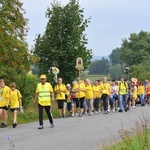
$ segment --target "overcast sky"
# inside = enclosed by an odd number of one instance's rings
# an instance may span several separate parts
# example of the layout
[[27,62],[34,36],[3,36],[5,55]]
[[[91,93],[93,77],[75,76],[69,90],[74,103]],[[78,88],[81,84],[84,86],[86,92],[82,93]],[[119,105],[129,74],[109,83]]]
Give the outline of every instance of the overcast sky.
[[[130,35],[130,33],[138,33],[142,30],[150,32],[150,0],[79,0],[81,8],[84,8],[84,14],[85,18],[89,18],[91,15],[91,22],[86,30],[87,37],[88,39],[88,43],[87,47],[93,50],[94,56],[106,56],[110,54],[113,49],[120,47],[122,42],[122,38],[128,38]],[[30,47],[35,44],[33,41],[38,33],[43,35],[47,23],[47,19],[45,17],[45,13],[47,8],[51,6],[50,4],[54,0],[20,0],[24,3],[23,7],[27,13],[25,17],[29,19],[29,23],[30,31],[28,32],[27,41]],[[67,4],[70,0],[59,0],[63,6],[64,5]]]

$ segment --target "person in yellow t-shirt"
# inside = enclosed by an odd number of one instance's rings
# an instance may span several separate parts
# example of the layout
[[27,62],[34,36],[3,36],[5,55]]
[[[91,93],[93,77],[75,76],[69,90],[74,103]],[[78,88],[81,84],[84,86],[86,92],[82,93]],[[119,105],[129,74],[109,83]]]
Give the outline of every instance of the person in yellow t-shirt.
[[53,116],[52,118],[51,107],[51,101],[54,101],[54,96],[53,89],[50,83],[46,82],[46,75],[41,75],[40,78],[40,83],[37,84],[39,85],[37,85],[35,94],[34,99],[34,104],[35,104],[38,97],[38,101],[39,117],[39,125],[38,129],[43,129],[43,109],[44,107],[47,114],[50,124],[50,128],[53,128],[54,127]]
[[71,117],[72,115],[72,107],[71,94],[71,86],[72,85],[68,84],[66,86],[67,91],[66,89],[66,96],[67,108],[70,114]]
[[59,117],[62,118],[62,117],[65,118],[66,116],[66,110],[65,112],[66,108],[65,100],[65,96],[67,89],[66,91],[66,87],[63,83],[62,85],[62,78],[60,78],[58,79],[58,83],[59,84],[55,85],[54,90],[55,96],[57,101],[59,113]]
[[100,85],[100,91],[102,95],[101,100],[102,98],[103,102],[104,113],[107,114],[109,113],[108,108],[108,103],[110,94],[111,96],[110,91],[110,85],[111,84],[107,83],[107,78],[105,77],[103,77],[102,82]]
[[100,107],[99,108],[100,104],[100,97],[101,99],[100,87],[97,80],[94,82],[93,88],[93,92],[94,102],[94,107],[96,114],[98,114]]
[[4,128],[7,127],[8,115],[8,94],[10,90],[10,88],[9,87],[5,85],[5,83],[4,79],[0,79],[0,120],[2,121],[0,126],[2,127],[0,128]]
[[16,83],[15,82],[11,82],[9,86],[10,88],[10,90],[8,96],[9,94],[8,98],[9,98],[8,104],[10,104],[10,109],[13,113],[13,125],[12,125],[14,129],[17,125],[17,116],[19,108],[22,108],[22,99],[21,101],[22,95],[21,96],[20,91],[16,89]]
[[137,107],[134,105],[136,105],[137,95],[137,87],[134,81],[133,93],[132,104],[132,108],[133,108]]
[[144,98],[145,94],[145,86],[144,88],[143,82],[139,81],[138,90],[137,88],[139,97],[140,98],[141,106],[145,106]]
[[86,88],[85,90],[85,85],[78,77],[77,82],[74,86],[72,90],[72,92],[75,92],[76,100],[75,99],[76,103],[77,111],[77,116],[82,117],[83,109],[84,107],[83,106],[85,94]]
[[86,79],[85,82],[85,90],[86,88],[85,95],[85,99],[88,110],[88,115],[91,116],[93,115],[93,88],[89,79]]

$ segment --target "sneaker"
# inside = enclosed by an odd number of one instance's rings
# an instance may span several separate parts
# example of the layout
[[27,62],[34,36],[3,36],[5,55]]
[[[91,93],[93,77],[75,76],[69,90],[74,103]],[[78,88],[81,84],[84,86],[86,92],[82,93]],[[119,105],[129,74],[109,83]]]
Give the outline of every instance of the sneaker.
[[91,112],[87,115],[89,116],[93,116],[93,112]]
[[71,116],[73,117],[74,115],[74,111]]
[[50,123],[50,128],[53,128],[54,126],[53,122],[51,125]]
[[85,115],[87,115],[87,111],[85,111]]
[[120,108],[118,112],[122,112],[122,110]]
[[123,110],[126,112],[127,112],[127,109]]
[[105,111],[104,114],[108,114],[108,111]]
[[14,129],[17,125],[17,123],[13,123],[12,127],[13,126]]
[[111,110],[114,112],[115,112],[115,109]]
[[8,126],[4,123],[1,123],[1,128],[6,128]]
[[110,111],[111,110],[107,110],[108,114]]
[[137,106],[132,106],[132,109],[135,109],[136,107]]
[[37,127],[39,128],[37,129],[43,129],[43,125],[41,125]]
[[76,116],[79,116],[79,113],[76,113]]
[[98,111],[96,111],[95,114],[98,114]]
[[82,117],[82,114],[79,114],[79,117]]

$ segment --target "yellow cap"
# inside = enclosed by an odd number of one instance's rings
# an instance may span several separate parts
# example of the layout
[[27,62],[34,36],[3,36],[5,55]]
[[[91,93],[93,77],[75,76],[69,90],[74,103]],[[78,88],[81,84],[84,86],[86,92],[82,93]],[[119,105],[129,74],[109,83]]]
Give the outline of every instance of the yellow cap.
[[41,74],[40,79],[46,79],[46,75],[42,75]]

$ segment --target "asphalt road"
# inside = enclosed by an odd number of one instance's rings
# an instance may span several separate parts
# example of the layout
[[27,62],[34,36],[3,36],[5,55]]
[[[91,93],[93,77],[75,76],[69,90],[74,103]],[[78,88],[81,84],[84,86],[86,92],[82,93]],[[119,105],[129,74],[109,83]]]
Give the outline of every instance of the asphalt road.
[[127,112],[118,113],[118,112],[106,114],[101,113],[93,116],[89,116],[83,115],[83,117],[70,117],[62,119],[54,119],[55,127],[53,128],[49,128],[49,124],[48,120],[44,121],[44,129],[41,130],[37,129],[38,125],[38,122],[25,124],[16,126],[17,128],[8,127],[4,129],[0,128],[0,150],[10,150],[10,144],[8,139],[6,138],[8,135],[11,136],[10,140],[12,140],[15,146],[14,150],[95,150],[99,147],[106,141],[113,136],[119,136],[118,130],[121,129],[122,123],[124,129],[129,129],[135,126],[135,121],[140,121],[140,117],[144,114],[146,115],[150,115],[150,106],[143,107],[139,106],[137,108]]

